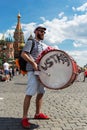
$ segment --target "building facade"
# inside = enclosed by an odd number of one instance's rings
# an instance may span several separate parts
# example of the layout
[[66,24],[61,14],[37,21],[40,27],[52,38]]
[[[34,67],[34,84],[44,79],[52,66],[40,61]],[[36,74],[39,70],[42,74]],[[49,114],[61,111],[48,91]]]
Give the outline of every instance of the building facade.
[[24,36],[21,26],[20,19],[21,17],[19,13],[17,16],[17,21],[18,19],[17,23],[14,33],[13,39],[9,33],[9,35],[6,39],[3,33],[3,35],[0,41],[0,66],[4,61],[4,59],[7,59],[8,63],[10,61],[16,60],[14,59],[18,58],[20,50],[22,49],[25,44],[24,40]]
[[9,35],[6,39],[4,36],[4,34],[2,37],[0,41],[0,67],[2,63],[3,65],[4,60],[7,59],[8,61],[9,62],[13,60],[14,60],[14,47],[13,46],[14,42],[10,34]]

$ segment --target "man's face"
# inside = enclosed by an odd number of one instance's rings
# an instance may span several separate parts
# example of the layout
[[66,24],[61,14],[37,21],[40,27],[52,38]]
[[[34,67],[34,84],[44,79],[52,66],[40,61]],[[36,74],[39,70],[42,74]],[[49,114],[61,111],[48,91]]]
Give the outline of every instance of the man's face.
[[44,38],[45,30],[43,29],[40,29],[36,30],[36,35],[39,40],[43,40]]

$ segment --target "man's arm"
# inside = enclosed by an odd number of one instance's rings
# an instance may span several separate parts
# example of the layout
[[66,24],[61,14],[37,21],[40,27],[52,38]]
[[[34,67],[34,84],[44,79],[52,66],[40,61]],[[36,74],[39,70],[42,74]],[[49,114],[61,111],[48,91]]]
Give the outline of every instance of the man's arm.
[[30,63],[31,63],[34,69],[34,70],[38,70],[38,68],[37,64],[34,59],[31,55],[28,55],[28,53],[24,51],[21,53],[21,55],[24,59],[25,60]]

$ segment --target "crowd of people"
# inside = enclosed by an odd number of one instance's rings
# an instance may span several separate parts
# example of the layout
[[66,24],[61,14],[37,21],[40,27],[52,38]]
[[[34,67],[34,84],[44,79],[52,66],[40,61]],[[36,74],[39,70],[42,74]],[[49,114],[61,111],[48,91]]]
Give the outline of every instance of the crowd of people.
[[19,74],[19,70],[18,67],[15,67],[11,65],[6,61],[8,60],[4,60],[4,62],[2,68],[0,68],[0,81],[8,82],[11,81],[14,76]]

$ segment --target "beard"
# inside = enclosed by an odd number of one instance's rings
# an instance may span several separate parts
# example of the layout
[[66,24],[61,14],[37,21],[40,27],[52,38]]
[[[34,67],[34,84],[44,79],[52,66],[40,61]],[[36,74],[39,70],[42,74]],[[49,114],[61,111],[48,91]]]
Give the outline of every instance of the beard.
[[44,38],[43,34],[42,36],[39,34],[37,34],[37,38],[40,40],[43,40]]

